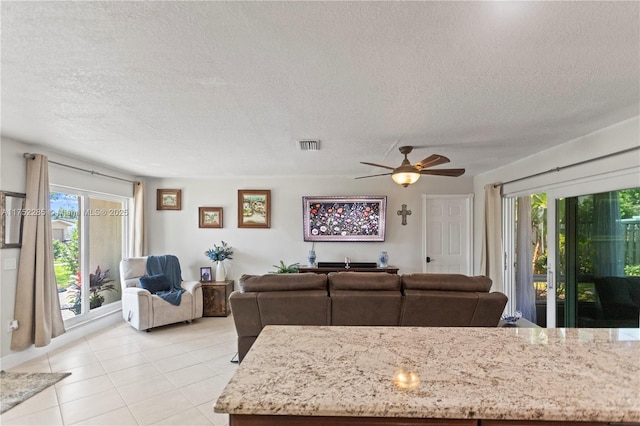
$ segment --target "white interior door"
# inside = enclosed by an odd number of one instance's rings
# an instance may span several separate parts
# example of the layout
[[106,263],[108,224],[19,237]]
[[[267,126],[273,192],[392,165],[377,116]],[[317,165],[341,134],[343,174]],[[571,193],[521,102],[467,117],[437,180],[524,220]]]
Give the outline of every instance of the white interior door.
[[471,275],[473,236],[472,231],[472,208],[473,194],[457,194],[453,195],[423,195],[423,271],[429,273],[455,273]]

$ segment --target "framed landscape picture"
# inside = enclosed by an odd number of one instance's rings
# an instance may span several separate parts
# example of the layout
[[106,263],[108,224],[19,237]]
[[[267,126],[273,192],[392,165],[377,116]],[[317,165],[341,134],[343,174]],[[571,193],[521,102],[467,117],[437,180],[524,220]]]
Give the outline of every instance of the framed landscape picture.
[[223,211],[222,207],[199,207],[199,228],[223,228]]
[[303,196],[303,227],[304,241],[385,241],[386,204],[386,196]]
[[157,189],[157,210],[181,210],[181,189]]
[[270,190],[238,190],[238,228],[270,228],[271,207],[270,196]]

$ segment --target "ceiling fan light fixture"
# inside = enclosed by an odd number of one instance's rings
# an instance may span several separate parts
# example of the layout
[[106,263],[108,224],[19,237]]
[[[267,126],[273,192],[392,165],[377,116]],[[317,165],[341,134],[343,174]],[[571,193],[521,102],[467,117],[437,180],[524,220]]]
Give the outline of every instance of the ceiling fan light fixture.
[[406,167],[407,166],[402,166],[394,170],[391,176],[394,182],[405,187],[418,181],[420,177],[420,173],[412,166]]

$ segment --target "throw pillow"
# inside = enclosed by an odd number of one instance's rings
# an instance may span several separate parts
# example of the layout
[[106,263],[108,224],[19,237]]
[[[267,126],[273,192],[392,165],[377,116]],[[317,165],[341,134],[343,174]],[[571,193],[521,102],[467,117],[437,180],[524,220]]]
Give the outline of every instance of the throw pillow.
[[140,284],[142,288],[147,290],[152,293],[156,293],[162,291],[167,291],[171,290],[171,284],[167,278],[165,274],[154,275],[144,276],[140,278]]

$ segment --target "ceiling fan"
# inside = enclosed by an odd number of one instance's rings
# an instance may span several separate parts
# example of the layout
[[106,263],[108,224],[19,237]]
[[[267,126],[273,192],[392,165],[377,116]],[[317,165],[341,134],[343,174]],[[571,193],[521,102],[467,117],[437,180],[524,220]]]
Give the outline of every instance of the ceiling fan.
[[360,162],[363,164],[390,169],[392,172],[366,176],[356,177],[358,179],[380,176],[391,175],[393,180],[398,184],[405,187],[416,182],[422,174],[456,177],[460,176],[465,173],[465,169],[461,168],[453,169],[439,169],[427,170],[428,168],[443,164],[450,162],[448,158],[438,154],[434,154],[413,165],[408,160],[407,155],[413,150],[413,146],[403,146],[398,149],[404,155],[404,159],[399,167],[396,168],[368,162]]

